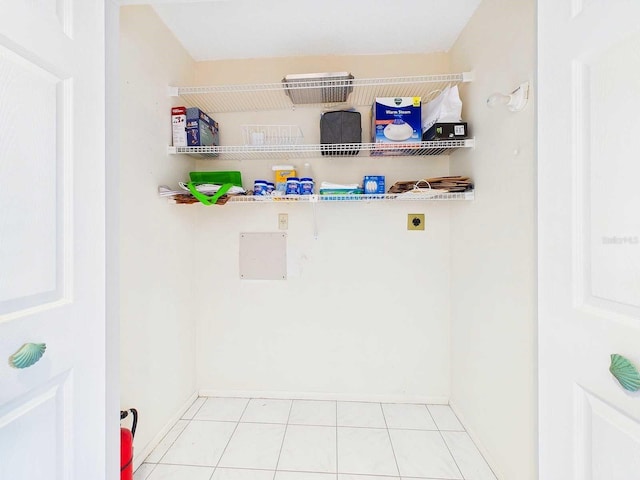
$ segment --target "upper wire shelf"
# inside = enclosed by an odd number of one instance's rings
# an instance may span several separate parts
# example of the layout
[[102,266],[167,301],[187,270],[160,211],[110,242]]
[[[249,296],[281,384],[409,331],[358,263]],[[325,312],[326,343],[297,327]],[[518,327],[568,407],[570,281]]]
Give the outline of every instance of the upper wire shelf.
[[186,154],[203,157],[212,157],[226,159],[251,159],[314,158],[322,156],[353,156],[357,155],[366,156],[419,156],[448,155],[451,151],[461,148],[471,148],[475,146],[475,139],[465,139],[463,140],[442,140],[413,143],[398,143],[324,144],[268,145],[250,145],[187,147],[168,147],[168,154]]
[[347,88],[352,90],[344,103],[355,106],[370,106],[376,97],[386,97],[421,96],[424,102],[430,100],[448,86],[471,81],[473,75],[469,72],[451,74],[339,80],[328,80],[289,82],[286,85],[280,82],[276,83],[169,87],[169,95],[180,96],[186,106],[195,106],[206,112],[235,112],[265,110],[279,110],[327,105],[326,103],[295,105],[285,91],[298,91],[323,89],[330,93],[325,98],[332,98],[331,92]]

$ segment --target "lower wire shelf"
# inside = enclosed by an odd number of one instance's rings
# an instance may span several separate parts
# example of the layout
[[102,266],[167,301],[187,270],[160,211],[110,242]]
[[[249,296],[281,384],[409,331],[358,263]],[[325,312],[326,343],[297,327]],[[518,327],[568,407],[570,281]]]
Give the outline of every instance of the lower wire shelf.
[[[311,195],[267,196],[245,195],[230,196],[226,204],[258,204],[281,203],[324,203],[347,202],[394,202],[417,201],[469,201],[474,200],[474,191],[467,191],[465,192],[448,192],[438,193],[434,192],[424,193],[423,192],[417,193],[408,192],[400,194],[365,194],[343,195]],[[169,197],[169,203],[180,203]]]

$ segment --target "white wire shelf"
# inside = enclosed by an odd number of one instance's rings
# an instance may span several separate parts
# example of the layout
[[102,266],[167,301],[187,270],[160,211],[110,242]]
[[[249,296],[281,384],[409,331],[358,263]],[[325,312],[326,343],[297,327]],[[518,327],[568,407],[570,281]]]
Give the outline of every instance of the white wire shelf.
[[[453,74],[356,79],[336,81],[330,80],[287,82],[286,87],[289,91],[322,90],[327,92],[324,98],[335,98],[334,91],[343,91],[347,87],[351,92],[344,103],[355,106],[370,106],[376,97],[386,97],[421,96],[424,102],[429,101],[446,87],[472,80],[472,73],[466,72]],[[329,102],[295,105],[286,94],[284,83],[276,83],[227,85],[169,87],[169,96],[180,96],[186,106],[197,107],[206,112],[235,112],[265,110],[280,110],[301,107],[315,107],[325,105],[336,105]]]
[[[343,195],[308,195],[286,196],[263,196],[245,195],[231,196],[226,204],[246,204],[295,203],[322,203],[345,202],[393,202],[418,201],[469,201],[474,200],[474,191],[465,191],[467,192],[419,193],[389,194],[365,194]],[[171,197],[168,202],[172,202]]]
[[267,159],[300,158],[327,156],[421,156],[448,155],[451,151],[461,148],[473,148],[475,144],[475,139],[466,139],[462,140],[443,140],[414,143],[400,143],[396,144],[386,143],[336,144],[269,145],[216,146],[206,147],[168,147],[168,154],[187,154],[202,157],[212,157],[224,159],[255,159],[262,158]]

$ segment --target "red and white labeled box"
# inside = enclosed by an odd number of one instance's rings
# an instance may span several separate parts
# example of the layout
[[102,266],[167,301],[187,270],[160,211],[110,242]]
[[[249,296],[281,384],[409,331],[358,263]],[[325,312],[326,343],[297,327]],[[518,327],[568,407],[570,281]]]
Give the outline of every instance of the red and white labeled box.
[[171,109],[172,129],[172,139],[174,147],[181,146],[187,146],[186,119],[187,108],[183,106],[178,107],[174,107]]

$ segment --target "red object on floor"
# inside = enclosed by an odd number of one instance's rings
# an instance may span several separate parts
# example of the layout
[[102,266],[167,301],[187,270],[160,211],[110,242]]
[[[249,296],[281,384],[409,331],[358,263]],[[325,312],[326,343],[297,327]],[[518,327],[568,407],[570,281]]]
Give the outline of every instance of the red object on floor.
[[121,427],[120,435],[121,451],[121,480],[133,480],[133,441],[137,424],[137,419],[138,415],[136,409],[131,409],[126,411],[121,411],[121,420],[127,417],[129,412],[131,412],[133,417],[133,422],[131,430]]

